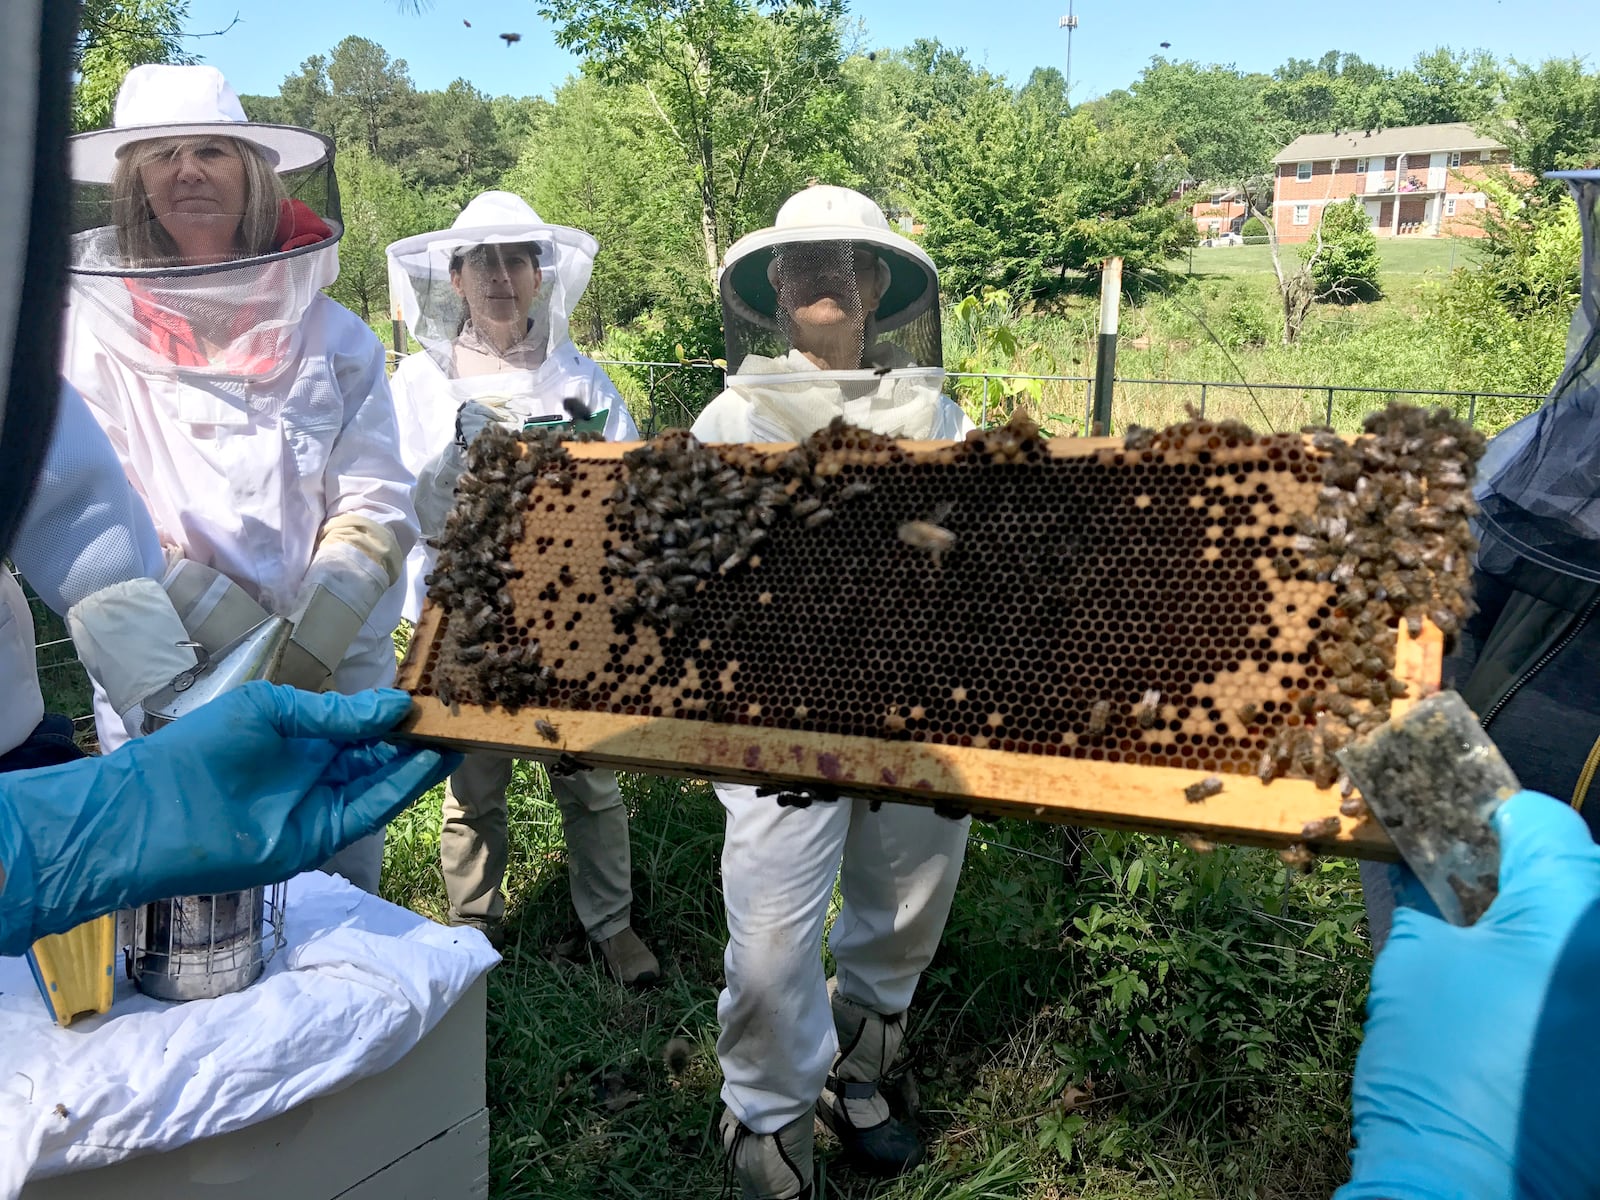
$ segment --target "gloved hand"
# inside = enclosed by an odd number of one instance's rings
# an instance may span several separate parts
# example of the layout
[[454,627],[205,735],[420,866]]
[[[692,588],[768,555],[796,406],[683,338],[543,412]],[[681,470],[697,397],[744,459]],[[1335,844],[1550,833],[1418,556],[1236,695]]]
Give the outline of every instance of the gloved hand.
[[507,412],[476,401],[468,401],[457,412],[455,439],[419,469],[413,500],[423,537],[436,538],[443,530],[445,519],[453,506],[456,485],[466,468],[466,451],[482,430],[492,424],[515,423]]
[[1374,965],[1364,1042],[1357,1060],[1353,1091],[1355,1148],[1352,1179],[1334,1200],[1453,1200],[1600,1197],[1600,1138],[1595,1137],[1595,1111],[1600,1108],[1600,1022],[1594,1017],[1600,990],[1600,850],[1573,809],[1540,793],[1522,792],[1503,803],[1494,816],[1502,853],[1499,896],[1476,925],[1458,928],[1409,907],[1398,910],[1390,940]]
[[329,519],[323,526],[318,549],[302,581],[290,619],[293,631],[274,682],[316,692],[325,687],[362,627],[389,588],[398,581],[406,557],[390,528],[356,514],[344,513]]
[[91,678],[98,682],[131,737],[142,732],[144,698],[172,681],[176,675],[194,666],[197,657],[189,645],[191,638],[162,585],[152,578],[136,578],[111,584],[78,601],[67,612],[67,623],[77,654]]
[[377,741],[407,714],[411,698],[392,688],[353,695],[313,695],[252,681],[172,724],[105,757],[0,776],[0,955],[19,955],[43,935],[62,932],[104,913],[177,896],[233,891],[278,882],[325,861],[335,852],[384,826],[418,795],[447,777],[460,756]]

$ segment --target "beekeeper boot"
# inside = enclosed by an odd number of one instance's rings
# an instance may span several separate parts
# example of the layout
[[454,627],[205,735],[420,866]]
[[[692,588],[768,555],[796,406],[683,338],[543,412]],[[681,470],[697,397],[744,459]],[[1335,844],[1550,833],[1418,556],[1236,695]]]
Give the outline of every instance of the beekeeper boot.
[[725,1109],[720,1122],[720,1138],[725,1154],[725,1193],[737,1182],[740,1200],[810,1200],[813,1195],[813,1117],[809,1112],[772,1134],[757,1135],[740,1123],[731,1110]]
[[628,927],[609,938],[597,942],[596,945],[608,969],[624,987],[643,988],[659,982],[661,973],[658,960],[632,928]]
[[818,1115],[839,1140],[847,1158],[859,1169],[887,1177],[910,1170],[922,1161],[924,1151],[914,1126],[893,1116],[881,1091],[882,1079],[894,1062],[904,1037],[904,1013],[887,1017],[836,993],[834,980],[829,983],[831,1006],[840,1049],[816,1107]]

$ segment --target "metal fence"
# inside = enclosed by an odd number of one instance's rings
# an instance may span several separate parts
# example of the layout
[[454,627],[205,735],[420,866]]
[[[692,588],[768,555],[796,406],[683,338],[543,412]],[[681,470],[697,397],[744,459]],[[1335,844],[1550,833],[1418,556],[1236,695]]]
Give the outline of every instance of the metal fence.
[[[1339,404],[1340,397],[1358,398],[1351,423],[1365,411],[1396,401],[1442,404],[1470,423],[1477,424],[1484,400],[1502,401],[1512,408],[1530,409],[1545,398],[1544,394],[1268,382],[1150,379],[1115,376],[1114,427],[1122,427],[1144,393],[1161,392],[1169,407],[1179,412],[1190,405],[1202,415],[1238,416],[1249,421],[1253,411],[1261,408],[1260,395],[1289,399],[1285,414],[1299,411],[1300,419],[1284,423],[1287,429],[1316,421],[1331,425],[1352,406]],[[714,363],[596,360],[607,370],[627,400],[645,437],[652,436],[666,427],[691,425],[703,404],[698,397],[712,397],[723,386],[723,373]],[[1090,430],[1094,377],[1090,375],[947,372],[948,385],[980,427],[1007,419],[1026,384],[1060,385],[1058,390],[1083,393],[1082,411],[1048,411],[1037,415],[1056,417],[1055,424],[1086,435]],[[693,380],[695,372],[708,382]],[[1254,411],[1257,421],[1267,413]]]
[[[1203,416],[1236,416],[1250,423],[1273,422],[1262,396],[1279,398],[1277,416],[1285,429],[1311,423],[1334,424],[1342,416],[1352,428],[1361,413],[1396,400],[1442,404],[1474,425],[1482,418],[1486,401],[1502,402],[1510,410],[1535,407],[1543,394],[1435,390],[1344,385],[1233,382],[1213,380],[1158,380],[1115,377],[1114,426],[1121,428],[1138,416],[1144,424],[1164,423],[1160,413],[1180,414],[1189,406]],[[622,360],[597,360],[618,385],[646,438],[667,428],[688,426],[724,383],[723,371],[713,363]],[[1094,380],[1093,376],[949,372],[947,384],[981,428],[1008,419],[1028,384],[1052,385],[1069,396],[1082,387],[1082,411],[1065,412],[1030,403],[1030,411],[1054,432],[1089,433]],[[35,621],[40,682],[48,703],[61,710],[67,697],[79,730],[87,731],[93,723],[88,711],[89,683],[60,621],[30,594]],[[1339,401],[1356,396],[1357,410]],[[1140,404],[1151,396],[1161,396],[1160,404]]]

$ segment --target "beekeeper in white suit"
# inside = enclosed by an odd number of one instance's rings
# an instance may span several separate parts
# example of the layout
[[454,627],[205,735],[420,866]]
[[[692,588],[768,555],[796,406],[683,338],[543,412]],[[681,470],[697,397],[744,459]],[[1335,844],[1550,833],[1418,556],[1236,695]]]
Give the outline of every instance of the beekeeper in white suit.
[[[727,818],[722,873],[729,931],[717,1050],[724,1075],[722,1139],[745,1199],[811,1196],[814,1112],[834,1130],[850,1158],[868,1170],[890,1175],[911,1168],[923,1154],[914,1128],[892,1115],[879,1086],[898,1053],[915,987],[938,944],[958,881],[969,821],[948,819],[918,806],[886,805],[876,812],[852,798],[788,808],[746,786],[715,785]],[[938,280],[934,264],[916,244],[892,232],[879,206],[854,190],[815,185],[785,202],[772,228],[750,234],[730,247],[720,279],[728,368],[727,388],[698,418],[692,432],[704,442],[801,440],[839,415],[856,426],[907,439],[955,439],[972,427],[957,405],[942,395]],[[820,951],[836,877],[844,900],[830,937],[836,977],[825,981]]]
[[[390,683],[396,666],[390,635],[399,618],[401,568],[416,538],[410,474],[400,461],[381,343],[357,317],[320,293],[337,277],[339,225],[330,142],[311,131],[249,123],[232,89],[214,67],[141,65],[128,73],[117,98],[113,127],[71,138],[75,209],[85,227],[73,237],[64,372],[84,396],[149,510],[168,557],[162,582],[191,639],[212,653],[272,612],[291,618],[293,638],[279,682],[349,693]],[[117,688],[103,669],[95,709],[103,747],[114,748],[136,718],[141,694]],[[371,892],[379,887],[382,833],[349,847],[327,866]],[[118,607],[122,632],[98,652],[111,660],[146,634],[144,608]],[[79,612],[74,627],[107,625],[108,614]]]
[[[448,230],[409,237],[389,247],[390,288],[413,335],[425,350],[402,361],[392,380],[404,462],[418,477],[416,504],[426,538],[441,533],[470,440],[489,422],[517,429],[575,427],[620,442],[640,437],[621,396],[601,368],[572,345],[569,318],[590,279],[598,243],[583,231],[544,223],[526,202],[512,193],[490,190],[471,201]],[[579,920],[610,970],[626,986],[643,986],[659,979],[659,963],[632,927],[631,864],[627,813],[613,771],[586,771],[550,778],[568,846],[570,892]],[[448,782],[439,847],[452,921],[482,928],[497,944],[503,935],[504,897],[502,886],[508,858],[506,793],[514,762],[503,754],[470,754]],[[415,622],[420,615],[434,552],[420,541],[406,562],[406,616]]]

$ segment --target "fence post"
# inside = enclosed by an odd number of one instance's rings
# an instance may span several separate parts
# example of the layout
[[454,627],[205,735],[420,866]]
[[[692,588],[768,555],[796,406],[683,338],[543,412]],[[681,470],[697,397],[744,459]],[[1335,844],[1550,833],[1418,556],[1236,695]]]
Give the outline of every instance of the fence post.
[[1202,382],[1201,388],[1199,412],[1201,418],[1205,418],[1207,406],[1208,385]]
[[1123,262],[1119,256],[1105,260],[1101,282],[1101,303],[1094,397],[1093,425],[1096,436],[1109,436],[1112,428],[1112,415]]
[[1474,394],[1469,399],[1469,409],[1467,419],[1468,427],[1475,427],[1475,412],[1478,395]]
[[1325,424],[1331,427],[1335,388],[1327,387],[1327,402],[1325,416]]
[[653,437],[657,434],[658,420],[656,398],[656,386],[655,367],[652,363],[648,369],[648,394],[650,406],[649,430],[646,436]]
[[983,389],[981,409],[979,426],[981,430],[987,428],[987,412],[989,401],[989,376],[986,374],[981,377],[983,382]]

